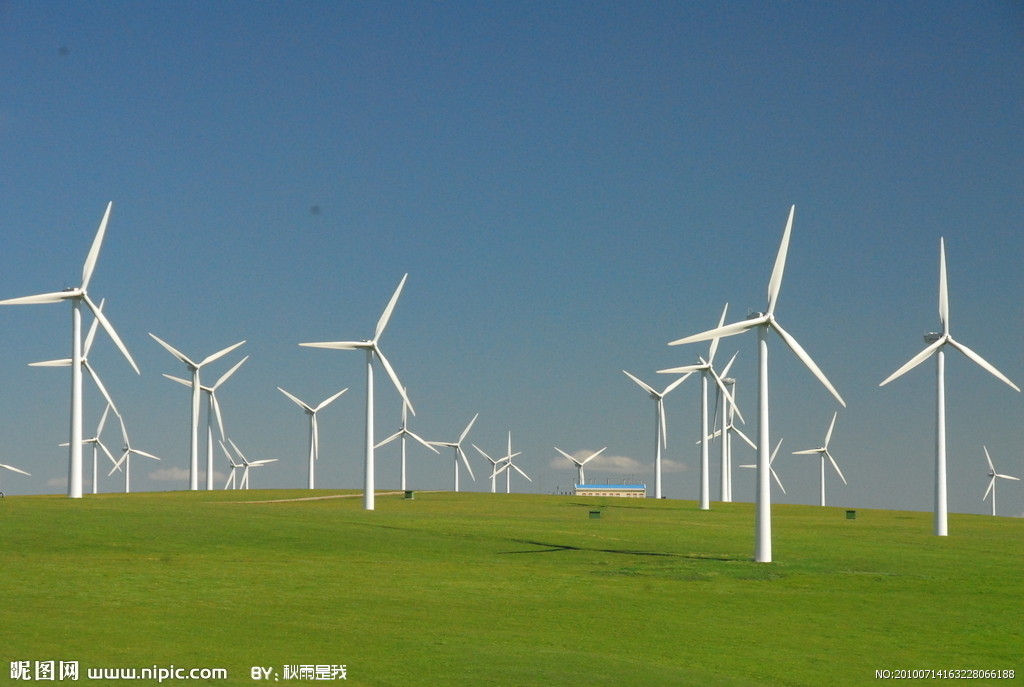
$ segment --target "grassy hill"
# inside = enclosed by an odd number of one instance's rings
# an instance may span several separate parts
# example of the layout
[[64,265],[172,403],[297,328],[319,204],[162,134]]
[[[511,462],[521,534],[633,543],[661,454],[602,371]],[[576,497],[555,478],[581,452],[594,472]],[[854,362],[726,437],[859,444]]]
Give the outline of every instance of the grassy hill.
[[1024,520],[951,514],[949,538],[932,536],[930,513],[859,511],[851,521],[842,509],[776,505],[774,512],[774,564],[753,564],[753,505],[720,503],[701,513],[692,502],[469,493],[417,493],[415,500],[379,495],[375,512],[364,512],[359,497],[247,504],[242,501],[309,497],[309,490],[98,495],[75,501],[60,497],[10,497],[0,502],[0,675],[7,679],[10,661],[79,661],[83,681],[88,667],[146,667],[227,668],[230,678],[212,684],[252,684],[252,666],[272,667],[282,679],[284,665],[345,664],[352,685],[772,685],[854,685],[875,682],[876,669],[1015,669],[1017,678],[992,684],[1020,683],[1024,642],[1022,588]]

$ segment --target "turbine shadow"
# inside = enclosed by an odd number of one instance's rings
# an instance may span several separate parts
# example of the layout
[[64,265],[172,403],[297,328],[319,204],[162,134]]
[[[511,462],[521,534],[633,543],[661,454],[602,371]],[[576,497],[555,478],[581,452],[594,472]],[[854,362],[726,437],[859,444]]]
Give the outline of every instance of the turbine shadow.
[[626,549],[613,549],[584,547],[522,539],[511,539],[514,543],[543,547],[538,549],[508,551],[498,552],[502,554],[527,554],[546,553],[566,551],[584,551],[625,555],[675,558],[702,560],[713,560],[725,562],[733,562],[747,559],[723,556],[714,556],[698,554],[688,554],[646,551]]

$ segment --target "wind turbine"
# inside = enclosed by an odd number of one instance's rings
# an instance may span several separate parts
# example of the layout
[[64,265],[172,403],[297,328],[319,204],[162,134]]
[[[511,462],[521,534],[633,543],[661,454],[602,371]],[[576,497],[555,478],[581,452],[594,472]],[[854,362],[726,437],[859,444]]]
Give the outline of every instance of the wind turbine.
[[1021,390],[1003,374],[974,351],[953,339],[950,333],[948,297],[944,240],[940,238],[940,269],[938,310],[942,333],[927,333],[924,338],[929,345],[878,385],[883,386],[912,369],[934,354],[936,358],[937,370],[936,437],[936,453],[935,518],[935,535],[940,536],[948,536],[947,511],[945,398],[944,365],[944,348],[948,345],[962,353],[967,357],[1018,392]]
[[461,458],[472,478],[475,482],[475,477],[473,473],[467,457],[462,447],[462,444],[479,415],[478,412],[471,420],[461,434],[458,440],[454,442],[430,441],[427,443],[437,446],[442,446],[454,448],[454,491],[459,492],[459,459]]
[[997,478],[1007,479],[1016,481],[1020,481],[1020,478],[1004,474],[1000,474],[996,472],[992,461],[986,447],[983,447],[989,468],[989,474],[990,480],[982,501],[988,498],[990,491],[992,495],[992,515],[996,516],[995,491],[995,484]]
[[521,454],[521,452],[513,453],[511,443],[511,431],[508,434],[508,447],[505,461],[503,465],[495,470],[495,477],[505,471],[506,477],[506,493],[510,495],[510,484],[511,470],[515,470],[532,483],[532,479],[521,469],[512,462],[512,458]]
[[772,562],[771,531],[771,506],[769,442],[768,363],[768,331],[775,331],[791,350],[838,401],[845,408],[845,402],[817,365],[795,339],[776,321],[774,312],[781,286],[795,210],[795,205],[791,207],[768,286],[768,301],[765,313],[753,313],[749,319],[671,342],[669,345],[685,344],[738,334],[756,328],[758,335],[758,446],[756,509],[756,525],[755,562]]
[[[150,332],[150,336],[176,358],[185,364],[192,375],[190,385],[192,389],[190,449],[190,467],[189,490],[198,490],[198,431],[200,408],[200,392],[202,388],[200,380],[200,368],[220,358],[245,343],[244,340],[232,345],[217,352],[196,363],[179,351]],[[175,378],[171,378],[175,381],[182,381]],[[208,487],[210,483],[208,478]]]
[[[701,372],[701,390],[700,437],[708,437],[708,387],[709,377],[714,380],[720,393],[730,398],[728,390],[714,369],[713,364],[714,357],[718,347],[719,339],[714,337],[711,341],[707,360],[701,357],[698,364],[673,368],[659,371],[659,373],[682,373]],[[700,442],[701,449],[700,470],[700,510],[706,510],[710,509],[710,487],[708,443],[705,439]],[[728,307],[726,302],[717,327],[723,327]]]
[[491,493],[496,493],[496,478],[499,470],[499,466],[513,457],[520,455],[521,451],[511,455],[506,455],[498,459],[494,459],[476,445],[472,444],[477,451],[492,464],[492,470],[490,478],[491,482]]
[[378,342],[388,322],[408,276],[406,273],[399,284],[377,323],[373,339],[360,341],[326,342],[300,343],[301,346],[339,350],[357,350],[361,349],[366,351],[366,377],[367,381],[364,480],[364,510],[375,510],[375,481],[373,415],[373,360],[376,356],[401,396],[404,402],[410,405],[404,388],[390,364],[379,347]]
[[317,413],[346,392],[349,388],[345,388],[329,397],[314,407],[301,400],[281,387],[277,387],[282,393],[303,409],[310,419],[308,474],[308,489],[315,489],[315,463],[318,459],[319,447]]
[[[279,459],[266,459],[249,461],[233,441],[229,438],[228,441],[241,461],[243,469],[243,474],[239,488],[242,489],[249,489],[249,476],[250,468],[260,467],[278,460]],[[232,460],[233,468],[234,464]]]
[[[10,465],[0,463],[0,468],[2,468],[10,471],[28,476],[32,476],[29,473],[20,469]],[[4,492],[0,491],[0,496],[1,498]]]
[[385,445],[396,439],[401,438],[401,489],[405,492],[407,483],[406,474],[406,437],[410,436],[434,452],[440,453],[435,447],[407,428],[407,411],[412,407],[403,398],[402,413],[402,424],[400,429],[390,436],[375,445],[375,449]]
[[827,448],[834,428],[837,416],[837,412],[834,414],[825,437],[824,443],[821,447],[793,452],[794,455],[806,455],[817,454],[820,458],[820,506],[826,506],[825,493],[825,462],[826,458],[830,461],[833,467],[845,484],[848,484],[837,463]]
[[225,484],[224,489],[226,490],[230,487],[234,489],[238,489],[238,482],[236,479],[236,471],[239,470],[244,469],[244,465],[240,463],[236,463],[230,452],[222,441],[219,442],[231,466],[229,476]]
[[82,498],[82,370],[81,303],[85,303],[135,371],[139,374],[139,369],[124,344],[100,309],[89,297],[87,291],[98,257],[112,208],[112,201],[107,206],[93,242],[84,264],[81,285],[60,291],[0,301],[0,305],[33,304],[53,303],[70,300],[72,308],[71,404],[70,417],[68,498]]
[[[216,418],[222,441],[225,439],[225,435],[219,403],[216,397],[216,390],[229,378],[248,360],[249,356],[245,356],[219,378],[215,384],[209,387],[200,384],[200,390],[207,394],[207,441],[206,445],[207,451],[206,490],[213,490],[213,419]],[[167,374],[163,374],[166,378],[191,388],[192,382]]]
[[576,465],[578,470],[578,479],[577,484],[581,485],[585,485],[584,476],[584,465],[604,451],[608,447],[605,447],[593,453],[581,461],[557,447],[554,447],[556,451]]
[[123,448],[123,452],[120,458],[114,465],[108,476],[112,475],[114,471],[119,470],[122,464],[124,465],[125,481],[125,493],[130,493],[130,463],[131,455],[134,454],[160,461],[160,458],[150,453],[135,448],[131,445],[123,418],[122,416],[118,415],[121,427],[122,436],[124,444]]
[[655,466],[655,499],[662,499],[662,481],[661,477],[662,459],[662,448],[667,446],[667,428],[663,402],[665,396],[687,379],[692,373],[688,373],[668,385],[662,392],[658,392],[652,387],[627,371],[621,370],[625,374],[644,390],[648,392],[650,396],[656,403],[656,435]]
[[[783,440],[780,437],[780,439],[772,453],[769,459],[769,472],[781,490],[785,495],[785,489],[773,467],[773,463],[780,448]],[[746,465],[741,465],[740,468],[756,468],[759,466],[751,463]]]
[[[101,448],[113,464],[116,462],[108,448],[102,442],[101,437],[109,412],[113,409],[117,412],[109,402],[102,415],[97,427],[96,434],[94,437],[83,439],[83,444],[92,444],[92,471],[93,476],[92,485],[92,494],[98,493],[98,452]],[[65,442],[59,446],[67,446]]]

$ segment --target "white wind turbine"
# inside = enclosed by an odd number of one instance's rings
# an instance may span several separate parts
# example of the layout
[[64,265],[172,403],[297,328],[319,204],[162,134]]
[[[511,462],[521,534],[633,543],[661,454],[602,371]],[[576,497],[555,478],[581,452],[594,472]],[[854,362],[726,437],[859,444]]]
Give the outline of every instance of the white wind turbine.
[[503,472],[506,474],[506,493],[510,495],[510,483],[511,473],[513,469],[520,473],[523,477],[532,482],[532,479],[521,469],[513,463],[512,458],[521,454],[521,452],[512,453],[511,436],[511,432],[508,432],[508,439],[507,452],[504,464],[500,467],[495,469],[495,477]]
[[224,487],[224,491],[230,488],[234,489],[238,489],[238,482],[236,479],[236,471],[244,469],[244,465],[241,463],[236,463],[230,452],[224,444],[223,441],[219,441],[223,451],[229,462],[230,466],[230,473]]
[[432,441],[426,442],[435,446],[440,446],[449,447],[454,449],[454,491],[459,492],[459,460],[461,458],[472,478],[475,482],[475,477],[473,473],[467,457],[462,447],[462,443],[469,433],[479,414],[478,412],[471,420],[461,434],[458,440],[454,442]]
[[[709,377],[715,382],[720,394],[731,399],[728,389],[714,369],[713,364],[714,357],[718,347],[719,339],[714,337],[711,341],[707,360],[701,357],[698,364],[662,370],[658,373],[680,373],[701,372],[701,404],[699,437],[708,437],[708,385]],[[708,443],[705,439],[698,443],[701,444],[699,508],[707,511],[710,507],[710,485]],[[717,327],[723,327],[728,307],[726,303]]]
[[935,518],[935,535],[940,536],[948,536],[947,511],[946,452],[944,357],[944,349],[947,344],[962,353],[967,357],[1018,392],[1019,388],[997,369],[968,347],[954,340],[950,335],[949,312],[944,241],[940,239],[939,319],[943,329],[942,333],[930,333],[925,335],[925,340],[929,345],[883,381],[879,386],[883,386],[912,369],[934,354],[936,358],[937,368],[936,439],[936,453]]
[[[176,358],[185,364],[187,368],[191,373],[191,381],[188,385],[192,388],[190,439],[190,467],[189,490],[198,490],[198,433],[200,409],[200,392],[202,388],[200,377],[200,368],[220,358],[245,343],[244,340],[223,349],[209,356],[197,363],[150,332],[150,336]],[[207,482],[209,487],[211,483],[208,477]],[[171,378],[175,381],[182,381],[176,378]],[[208,461],[210,453],[208,450]]]
[[408,276],[405,274],[377,323],[373,339],[359,341],[299,343],[300,346],[338,350],[365,350],[367,358],[366,369],[367,388],[366,403],[366,419],[364,477],[364,510],[375,510],[375,487],[373,395],[373,358],[377,357],[405,403],[409,403],[405,390],[390,364],[379,347],[378,342],[388,322]]
[[828,449],[830,440],[835,424],[838,412],[834,414],[825,437],[823,445],[817,448],[792,452],[795,455],[808,455],[817,454],[820,458],[820,506],[826,506],[825,493],[825,462],[827,458],[844,483],[847,484],[847,482],[834,458]]
[[[0,468],[2,468],[10,471],[28,476],[32,476],[29,473],[20,469],[10,465],[0,463]],[[0,496],[2,496],[4,492],[0,491]]]
[[[243,473],[239,487],[241,489],[249,489],[249,478],[250,468],[260,467],[278,460],[279,459],[264,459],[251,461],[247,459],[232,439],[227,440],[234,450],[242,465]],[[232,466],[234,467],[234,463],[232,460]],[[225,447],[225,452],[228,450]]]
[[135,371],[139,373],[138,368],[124,344],[100,309],[89,297],[87,291],[98,257],[112,208],[112,202],[109,202],[83,267],[81,285],[60,291],[0,301],[0,305],[33,304],[53,303],[70,300],[72,305],[71,408],[70,413],[68,498],[82,498],[82,375],[81,303],[85,303]]
[[472,444],[477,451],[492,464],[492,470],[490,478],[491,482],[491,493],[496,493],[496,478],[499,471],[499,467],[505,462],[516,456],[520,455],[521,452],[509,455],[508,454],[498,459],[494,459],[476,445]]
[[315,463],[318,459],[319,447],[317,413],[347,391],[345,388],[329,397],[314,407],[301,400],[281,387],[277,387],[282,393],[303,409],[310,419],[309,447],[308,460],[308,489],[315,489]]
[[795,204],[790,211],[768,286],[768,300],[766,312],[753,314],[749,319],[671,342],[669,345],[685,344],[738,334],[756,328],[758,332],[758,441],[758,466],[757,477],[755,562],[772,562],[771,532],[771,508],[769,440],[768,365],[768,331],[774,330],[791,350],[838,401],[845,407],[844,401],[817,365],[795,339],[776,321],[774,312],[781,286],[795,210]]
[[112,475],[114,471],[121,469],[122,464],[124,466],[125,482],[125,493],[130,493],[130,467],[132,454],[138,455],[155,460],[160,460],[160,458],[150,453],[135,448],[131,445],[123,418],[118,415],[121,427],[122,437],[124,445],[122,454],[119,460],[115,462],[114,467],[107,476]]
[[983,447],[989,468],[988,474],[990,479],[988,486],[982,500],[986,500],[991,491],[992,497],[992,515],[996,516],[995,489],[995,485],[997,478],[1020,481],[1020,478],[1013,476],[1002,474],[996,472],[992,461],[986,447]]
[[[783,440],[780,438],[769,459],[769,472],[783,493],[786,493],[783,485],[773,467],[773,463],[780,448]],[[759,465],[753,464],[740,465],[741,468],[757,468]]]
[[407,488],[406,451],[406,437],[410,436],[435,453],[440,453],[435,447],[407,428],[408,421],[407,412],[412,406],[403,398],[402,413],[402,424],[399,430],[387,438],[376,444],[374,448],[379,448],[395,440],[400,438],[401,442],[401,488],[404,492]]
[[662,499],[662,481],[661,477],[662,467],[662,448],[667,446],[667,429],[664,408],[664,397],[689,377],[693,373],[688,373],[668,385],[662,392],[658,392],[652,387],[627,371],[622,370],[627,376],[643,389],[649,393],[651,399],[655,400],[656,404],[655,492],[655,499]]
[[[200,385],[200,390],[207,395],[207,436],[206,441],[207,455],[206,490],[213,490],[213,420],[216,419],[222,441],[226,438],[222,420],[222,416],[219,403],[216,396],[216,390],[228,379],[248,360],[249,356],[245,356],[220,377],[214,385],[210,386]],[[167,374],[162,375],[171,380],[188,387],[192,387],[192,382]]]
[[[735,423],[735,418],[739,412],[736,400],[736,379],[728,377],[728,372],[736,358],[736,353],[721,373],[721,380],[730,393],[729,396],[719,393],[721,404],[721,413],[724,419],[724,431],[721,435],[720,449],[722,466],[720,484],[721,501],[726,502],[732,502],[732,484],[731,480],[732,460],[732,439],[734,434],[738,436],[756,451],[756,446],[750,439]],[[716,431],[709,439],[719,435],[721,431]],[[717,408],[716,410],[716,425],[717,423]]]
[[605,450],[607,449],[607,446],[589,455],[586,459],[580,460],[557,447],[554,447],[560,454],[577,466],[578,472],[577,485],[585,485],[584,466],[585,464],[596,457]]
[[[92,494],[98,494],[98,453],[100,449],[108,456],[112,463],[117,463],[111,453],[101,439],[102,432],[109,414],[112,408],[117,415],[116,409],[108,402],[97,426],[96,435],[90,438],[83,439],[83,444],[92,444]],[[67,446],[65,442],[59,446]]]

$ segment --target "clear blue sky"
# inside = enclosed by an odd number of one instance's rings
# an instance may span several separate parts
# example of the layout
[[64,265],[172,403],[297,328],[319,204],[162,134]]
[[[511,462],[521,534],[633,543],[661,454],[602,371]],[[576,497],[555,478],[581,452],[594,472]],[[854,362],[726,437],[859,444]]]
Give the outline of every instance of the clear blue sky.
[[[469,440],[496,456],[509,432],[533,483],[514,479],[515,490],[546,493],[571,485],[576,471],[553,447],[572,452],[608,447],[609,464],[587,469],[590,481],[653,480],[653,403],[619,371],[625,369],[661,387],[672,381],[655,370],[693,362],[707,345],[669,348],[666,342],[713,326],[727,301],[732,322],[765,305],[767,281],[790,204],[798,208],[777,316],[813,356],[849,403],[840,413],[831,447],[850,484],[829,476],[829,501],[845,507],[932,508],[935,372],[929,362],[881,390],[877,384],[924,346],[922,333],[936,329],[939,237],[946,237],[953,334],[1022,385],[1024,213],[1024,9],[1011,2],[733,3],[648,2],[474,3],[44,3],[0,2],[0,298],[73,287],[107,201],[115,207],[90,292],[99,299],[143,370],[138,377],[101,336],[90,358],[123,409],[134,445],[164,457],[159,465],[135,459],[133,489],[181,489],[187,485],[188,391],[160,376],[185,372],[146,332],[200,358],[243,338],[247,344],[203,375],[210,382],[244,353],[252,357],[220,392],[228,433],[251,458],[280,458],[253,476],[254,487],[303,487],[306,418],[275,386],[315,403],[343,387],[351,389],[321,415],[320,487],[362,487],[363,354],[300,348],[298,342],[367,338],[403,273],[411,275],[381,343],[418,409],[410,428],[429,439],[450,440],[479,412]],[[70,354],[68,305],[0,307],[0,461],[31,471],[31,478],[0,472],[0,488],[11,494],[65,492],[69,372],[26,365]],[[1002,471],[1024,477],[1024,398],[960,356],[947,355],[950,510],[986,513],[984,443]],[[819,445],[836,403],[776,338],[772,343],[772,435],[786,438],[776,467],[789,492],[779,502],[816,502],[817,461],[789,452]],[[697,498],[698,386],[694,378],[669,395],[666,496]],[[722,341],[720,361],[738,351],[739,401],[754,432],[755,340],[748,335]],[[410,482],[416,489],[451,488],[452,458],[410,447]],[[377,433],[382,438],[398,427],[399,396],[378,374]],[[398,486],[398,453],[395,445],[378,451],[378,487]],[[999,483],[999,513],[1024,515],[1024,486]],[[85,433],[91,435],[103,406],[87,381]],[[735,497],[753,500],[753,471],[737,471]],[[472,451],[477,490],[488,489],[487,464]]]

